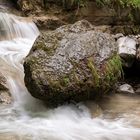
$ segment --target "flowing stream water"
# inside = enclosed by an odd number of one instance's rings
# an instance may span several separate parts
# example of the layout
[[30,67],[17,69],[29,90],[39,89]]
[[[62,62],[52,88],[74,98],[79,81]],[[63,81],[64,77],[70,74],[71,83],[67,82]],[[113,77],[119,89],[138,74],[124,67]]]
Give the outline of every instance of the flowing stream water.
[[42,102],[38,100],[31,97],[26,88],[24,84],[24,74],[23,63],[24,59],[29,52],[35,40],[39,34],[38,30],[34,23],[27,19],[4,13],[0,13],[0,72],[4,75],[7,80],[7,86],[12,94],[13,100],[14,100],[13,104],[7,105],[0,105],[0,140],[139,140],[140,138],[140,96],[132,97],[124,95],[112,95],[105,97],[102,101],[97,103],[91,102],[80,103],[76,105],[72,104],[60,106],[54,109],[49,109],[45,107]]

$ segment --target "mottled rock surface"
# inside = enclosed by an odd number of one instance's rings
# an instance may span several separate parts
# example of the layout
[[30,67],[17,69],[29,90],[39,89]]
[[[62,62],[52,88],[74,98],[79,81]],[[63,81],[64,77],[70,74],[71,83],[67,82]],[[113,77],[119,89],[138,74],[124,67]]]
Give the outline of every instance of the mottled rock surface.
[[26,57],[24,65],[25,73],[25,83],[27,88],[31,94],[35,97],[45,101],[50,104],[55,105],[71,100],[78,101],[89,99],[92,99],[107,91],[113,87],[114,83],[118,78],[121,74],[121,64],[119,56],[117,54],[117,45],[114,38],[111,35],[94,30],[92,25],[88,21],[83,20],[71,25],[62,26],[54,31],[43,33],[38,37],[32,49],[27,57]]

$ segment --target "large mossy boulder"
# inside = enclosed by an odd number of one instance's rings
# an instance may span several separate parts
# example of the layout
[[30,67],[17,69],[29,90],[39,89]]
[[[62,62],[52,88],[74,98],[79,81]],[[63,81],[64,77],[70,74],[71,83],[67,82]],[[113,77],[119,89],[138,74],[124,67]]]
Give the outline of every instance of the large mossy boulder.
[[121,64],[119,56],[117,54],[117,45],[113,37],[109,34],[104,33],[97,31],[95,31],[93,26],[88,22],[83,20],[71,25],[66,25],[59,28],[54,31],[46,32],[41,34],[37,39],[32,49],[27,57],[26,57],[24,65],[25,73],[25,83],[27,88],[31,94],[35,97],[45,101],[49,104],[56,105],[70,100],[79,101],[95,98],[106,92],[114,87],[114,84],[121,75]]

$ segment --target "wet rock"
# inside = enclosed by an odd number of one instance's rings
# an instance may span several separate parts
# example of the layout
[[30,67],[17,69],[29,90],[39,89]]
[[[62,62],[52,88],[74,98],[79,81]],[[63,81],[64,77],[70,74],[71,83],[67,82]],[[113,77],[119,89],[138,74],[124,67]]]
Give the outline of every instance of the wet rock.
[[0,91],[0,103],[5,104],[9,104],[13,101],[12,100],[10,93],[7,91]]
[[0,90],[6,90],[7,89],[6,84],[6,80],[2,74],[0,72]]
[[27,57],[26,57],[24,65],[25,73],[25,84],[30,93],[35,97],[45,101],[53,105],[56,105],[63,102],[72,100],[79,101],[88,99],[92,99],[109,90],[113,88],[114,84],[121,75],[121,65],[120,58],[117,54],[117,45],[115,39],[109,34],[100,32],[94,30],[92,25],[88,21],[83,20],[71,25],[62,26],[54,31],[49,31],[40,35],[37,39],[32,49]]
[[103,111],[99,105],[92,101],[88,101],[87,100],[86,105],[90,111],[91,115],[93,118],[98,117],[102,115]]
[[122,59],[123,61],[123,66],[129,68],[132,66],[135,60],[136,54],[136,42],[135,40],[131,38],[126,36],[127,37],[123,37],[119,38],[117,42],[119,47],[118,53]]
[[12,102],[12,98],[10,93],[7,87],[6,86],[6,80],[2,75],[1,73],[0,75],[0,103],[5,104],[10,104]]
[[125,84],[121,85],[118,89],[118,92],[121,93],[134,94],[135,93],[133,87],[131,85],[127,84]]

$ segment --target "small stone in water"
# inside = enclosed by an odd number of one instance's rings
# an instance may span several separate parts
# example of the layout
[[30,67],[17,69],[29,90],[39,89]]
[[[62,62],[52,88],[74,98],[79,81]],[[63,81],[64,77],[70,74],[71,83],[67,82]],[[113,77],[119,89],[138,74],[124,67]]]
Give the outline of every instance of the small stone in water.
[[138,94],[140,94],[140,88],[138,88],[135,92]]
[[120,86],[118,90],[119,93],[121,93],[134,94],[135,93],[133,87],[131,85],[127,84],[124,84]]

